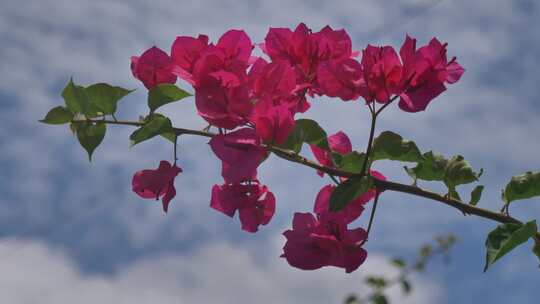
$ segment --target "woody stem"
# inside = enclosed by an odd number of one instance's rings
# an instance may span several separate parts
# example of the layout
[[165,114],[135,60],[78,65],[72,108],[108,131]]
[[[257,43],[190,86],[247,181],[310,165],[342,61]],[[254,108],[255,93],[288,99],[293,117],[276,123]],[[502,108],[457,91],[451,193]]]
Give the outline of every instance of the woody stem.
[[[386,191],[392,191],[410,194],[436,201],[466,213],[501,223],[506,223],[523,224],[523,222],[509,215],[501,213],[495,212],[468,204],[456,199],[425,190],[418,187],[375,178],[373,178],[374,186],[379,192]],[[286,160],[319,170],[330,175],[348,178],[362,176],[362,173],[354,173],[334,168],[321,165],[298,154],[293,151],[270,145],[263,145],[267,150],[274,153],[277,156]],[[217,134],[211,132],[181,128],[173,128],[174,133],[178,136],[183,134],[201,136],[211,138]],[[91,120],[93,121],[116,125],[126,125],[139,127],[145,124],[141,122],[131,121],[99,120]],[[540,243],[540,233],[536,233],[535,239]],[[89,120],[74,120],[72,122],[85,122]]]

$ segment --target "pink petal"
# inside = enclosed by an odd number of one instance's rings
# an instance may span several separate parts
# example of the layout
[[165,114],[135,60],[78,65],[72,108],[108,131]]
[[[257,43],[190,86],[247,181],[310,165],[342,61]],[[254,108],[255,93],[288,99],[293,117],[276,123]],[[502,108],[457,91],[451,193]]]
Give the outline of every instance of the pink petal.
[[427,83],[423,85],[416,89],[410,90],[401,94],[400,95],[399,107],[403,110],[407,112],[417,112],[425,110],[427,106],[433,99],[446,90],[445,86],[441,83],[436,82],[434,83]]
[[291,29],[285,28],[270,28],[266,36],[263,50],[272,60],[281,59],[289,59],[289,52],[292,35]]
[[173,43],[171,50],[172,61],[177,65],[188,73],[191,74],[193,70],[193,67],[196,61],[200,56],[202,51],[207,47],[208,43],[208,37],[204,35],[200,35],[196,38],[185,36],[181,36],[177,37]]
[[350,58],[340,61],[332,61],[322,62],[317,69],[317,84],[321,91],[321,93],[330,97],[338,97],[345,101],[356,99],[358,96],[358,86],[359,82],[362,77],[361,68],[360,64],[355,60]]
[[132,61],[131,65],[133,74],[137,79],[141,80],[146,87],[150,89],[160,84],[167,83],[175,83],[177,78],[172,72],[172,61],[166,52],[154,46],[146,51],[139,57],[132,57]]
[[352,145],[349,138],[344,132],[340,131],[328,137],[328,142],[331,150],[338,153],[342,155],[348,154],[348,153],[352,152]]
[[456,62],[452,62],[447,66],[447,70],[448,74],[446,80],[448,83],[452,84],[458,81],[461,77],[465,70],[463,67]]
[[266,154],[266,150],[258,145],[258,139],[254,130],[245,128],[227,134],[214,136],[209,143],[213,151],[222,161],[222,175],[227,183],[238,183],[244,181],[253,179],[256,175],[256,171],[261,161]]
[[246,63],[249,61],[253,47],[253,45],[248,35],[242,30],[229,30],[221,36],[216,46],[221,49],[225,52],[227,58],[232,59],[236,59],[242,61]]

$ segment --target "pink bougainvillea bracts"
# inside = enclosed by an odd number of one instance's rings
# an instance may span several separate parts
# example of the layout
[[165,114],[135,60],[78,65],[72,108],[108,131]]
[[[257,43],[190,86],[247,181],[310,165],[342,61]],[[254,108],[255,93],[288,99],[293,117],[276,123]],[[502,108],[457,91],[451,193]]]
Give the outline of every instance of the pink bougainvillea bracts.
[[402,65],[398,56],[393,47],[389,46],[383,46],[379,47],[368,45],[366,49],[362,51],[362,58],[361,63],[363,75],[363,81],[360,87],[360,93],[364,98],[368,102],[376,101],[380,103],[385,103],[389,102],[392,96],[401,92]]
[[[330,149],[330,151],[321,148],[315,145],[310,145],[311,150],[318,162],[322,165],[326,166],[333,167],[334,165],[332,158],[331,153],[334,152],[344,155],[348,153],[352,152],[352,146],[349,138],[344,132],[340,131],[332,135],[327,138]],[[316,172],[322,177],[324,173],[320,171]]]
[[[177,129],[174,135],[191,134],[211,137],[209,145],[221,163],[221,172],[224,182],[213,186],[210,207],[232,218],[238,212],[242,229],[254,234],[261,225],[267,225],[275,213],[276,201],[273,193],[259,182],[258,169],[271,152],[283,158],[319,169],[317,173],[324,178],[324,172],[339,172],[330,176],[337,185],[324,185],[316,197],[312,213],[295,213],[292,228],[283,233],[287,240],[282,255],[293,267],[308,270],[329,266],[344,268],[347,273],[356,270],[366,259],[367,253],[362,247],[367,238],[367,232],[362,228],[349,228],[363,213],[366,204],[381,193],[374,187],[344,205],[340,211],[330,212],[330,201],[340,196],[336,189],[348,191],[347,187],[355,183],[344,183],[352,175],[345,168],[363,167],[373,179],[386,180],[385,176],[370,168],[373,162],[372,143],[368,144],[367,151],[355,152],[348,136],[342,130],[327,137],[328,146],[320,140],[321,129],[301,124],[295,118],[311,108],[312,99],[319,96],[335,97],[345,101],[358,101],[361,97],[371,110],[373,135],[376,119],[380,112],[394,101],[399,99],[399,108],[407,112],[423,111],[434,98],[447,89],[445,85],[457,82],[465,71],[454,58],[447,60],[447,45],[434,38],[426,45],[416,49],[416,39],[407,36],[398,53],[389,45],[376,46],[368,44],[361,52],[353,51],[351,38],[344,29],[334,30],[329,25],[315,32],[302,22],[295,28],[270,28],[262,43],[256,43],[241,29],[229,29],[215,41],[202,33],[195,37],[179,36],[173,42],[170,55],[156,47],[149,48],[139,57],[131,57],[131,69],[134,76],[150,90],[160,84],[174,84],[178,77],[193,87],[197,112],[210,126],[202,131]],[[158,169],[138,171],[133,178],[133,191],[143,198],[162,198],[164,212],[175,195],[174,179],[183,170],[163,160]],[[171,140],[170,122],[160,113],[156,129],[167,130],[154,135],[154,125],[141,133],[149,138],[160,134]],[[320,166],[299,156],[298,147],[311,142],[310,149]],[[171,95],[163,100],[156,100],[153,104],[169,103]],[[261,56],[255,56],[254,47],[260,47]],[[151,124],[147,120],[130,125]]]
[[260,139],[253,129],[244,128],[230,133],[214,136],[209,143],[213,151],[222,162],[222,175],[226,183],[239,183],[256,179],[257,172],[257,168],[267,153],[265,149],[260,144]]
[[275,196],[269,191],[267,187],[258,183],[258,181],[253,181],[246,184],[233,184],[215,185],[212,189],[211,207],[233,218],[233,216],[238,209],[241,225],[243,230],[253,233],[258,231],[259,225],[267,225],[275,213]]
[[317,71],[320,64],[326,63],[332,61],[340,61],[352,57],[351,40],[348,34],[343,30],[334,30],[328,25],[318,32],[314,33],[304,24],[300,23],[293,32],[287,28],[270,28],[265,38],[265,42],[261,46],[263,50],[273,61],[280,60],[287,60],[295,69],[297,77],[297,83],[304,85],[311,95],[315,93],[320,94],[317,79]]
[[399,107],[403,110],[409,112],[416,112],[425,110],[428,104],[441,93],[446,90],[445,83],[454,83],[458,81],[465,70],[456,62],[455,56],[448,62],[446,51],[447,44],[441,44],[438,39],[434,38],[426,45],[416,49],[416,40],[407,35],[405,41],[400,50],[400,54],[403,65],[403,75],[402,79],[403,91],[400,95]]
[[177,175],[182,172],[182,169],[165,161],[161,161],[157,169],[148,169],[136,172],[133,177],[132,182],[132,190],[140,196],[140,197],[148,199],[152,198],[157,200],[161,197],[164,212],[167,212],[169,203],[176,194],[176,190],[174,186],[174,180]]
[[288,230],[283,233],[287,240],[284,246],[282,255],[291,266],[305,270],[312,270],[327,266],[333,266],[343,268],[349,273],[357,269],[365,260],[367,256],[367,252],[362,248],[362,243],[367,239],[367,233],[363,228],[349,229],[344,221],[334,220],[329,220],[323,217],[316,217],[309,213],[295,213],[293,219],[292,230]]
[[[376,193],[376,189],[371,189],[364,193],[354,200],[348,203],[345,208],[338,212],[330,212],[330,197],[336,186],[332,185],[326,185],[321,189],[316,198],[313,210],[316,215],[323,216],[328,219],[344,221],[347,224],[351,223],[361,215],[364,209],[364,205],[375,197]],[[370,175],[380,180],[386,180],[385,176],[379,172],[374,170],[370,170]]]
[[131,68],[133,75],[143,83],[147,89],[151,89],[160,84],[168,83],[173,84],[176,82],[177,78],[173,73],[173,66],[172,61],[168,54],[162,50],[154,46],[143,53],[140,57],[134,56],[131,57]]

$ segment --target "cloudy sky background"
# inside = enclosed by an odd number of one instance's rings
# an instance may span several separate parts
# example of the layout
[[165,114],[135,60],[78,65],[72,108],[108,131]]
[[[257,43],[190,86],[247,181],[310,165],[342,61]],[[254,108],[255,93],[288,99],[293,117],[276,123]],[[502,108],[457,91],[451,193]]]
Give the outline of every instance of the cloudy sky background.
[[[475,168],[486,168],[480,182],[487,187],[479,206],[500,209],[499,192],[512,175],[540,168],[540,113],[538,77],[540,46],[540,5],[534,1],[459,1],[449,0],[369,1],[206,1],[150,1],[0,0],[0,265],[0,300],[4,303],[111,303],[340,303],[347,293],[363,293],[362,277],[369,273],[393,274],[386,261],[389,256],[413,258],[419,246],[439,234],[453,233],[459,238],[449,267],[437,259],[426,274],[414,278],[414,295],[398,303],[471,303],[474,299],[489,303],[534,303],[540,278],[536,261],[527,244],[499,262],[486,274],[482,274],[485,236],[496,224],[482,219],[462,216],[459,212],[428,200],[391,193],[383,195],[368,248],[369,261],[351,276],[332,268],[307,273],[291,268],[279,257],[284,240],[280,233],[289,227],[293,212],[310,210],[318,190],[327,183],[312,171],[271,157],[260,169],[260,178],[278,198],[278,208],[272,223],[254,235],[239,230],[240,223],[208,208],[211,185],[221,183],[219,164],[203,138],[180,138],[180,164],[185,172],[175,181],[178,194],[166,217],[157,202],[141,200],[129,190],[132,174],[139,169],[156,167],[160,159],[171,159],[171,145],[159,138],[129,149],[129,127],[110,126],[104,143],[95,151],[93,164],[65,126],[45,126],[36,122],[52,107],[61,104],[60,92],[71,75],[78,84],[105,82],[139,90],[121,101],[119,119],[135,119],[146,112],[145,89],[130,75],[129,58],[156,44],[167,51],[177,35],[208,34],[214,42],[227,28],[245,29],[256,43],[262,41],[269,27],[293,27],[303,21],[316,31],[326,24],[349,31],[355,49],[363,49],[368,43],[400,46],[406,32],[418,38],[422,45],[434,35],[449,43],[449,50],[467,70],[460,82],[434,101],[425,113],[407,114],[392,106],[383,115],[377,131],[392,130],[416,141],[421,150],[464,155]],[[319,99],[305,116],[318,120],[329,133],[346,130],[357,149],[363,149],[368,129],[368,111],[361,103]],[[192,100],[167,106],[166,111],[177,126],[204,128],[204,121],[196,116]],[[540,219],[540,200],[517,202],[510,211],[523,220]],[[409,182],[399,164],[383,163],[376,166],[394,181]],[[427,189],[442,190],[437,184],[423,183]],[[471,187],[461,187],[462,196],[467,198]],[[392,290],[393,298],[399,299],[399,290]],[[367,215],[357,223],[366,225]]]

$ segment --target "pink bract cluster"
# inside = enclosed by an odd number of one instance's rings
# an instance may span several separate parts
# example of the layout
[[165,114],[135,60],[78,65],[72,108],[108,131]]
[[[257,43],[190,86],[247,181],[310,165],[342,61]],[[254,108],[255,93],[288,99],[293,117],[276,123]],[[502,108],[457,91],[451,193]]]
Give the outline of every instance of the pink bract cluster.
[[[198,114],[212,126],[219,128],[220,134],[213,137],[209,143],[212,150],[222,163],[221,173],[225,183],[213,186],[210,207],[231,217],[238,211],[242,229],[249,232],[256,232],[260,225],[267,225],[275,213],[275,196],[258,180],[257,169],[268,155],[266,145],[282,145],[295,127],[295,116],[308,110],[310,106],[308,99],[317,96],[337,97],[345,101],[355,100],[362,97],[367,104],[376,103],[386,104],[399,97],[399,108],[407,112],[423,111],[433,99],[446,89],[445,85],[457,82],[465,70],[453,59],[447,60],[446,45],[434,38],[426,45],[416,48],[416,39],[407,36],[398,53],[390,46],[368,46],[361,52],[353,52],[351,39],[345,30],[335,30],[328,26],[315,33],[302,23],[293,30],[286,28],[270,28],[263,42],[255,45],[243,30],[228,30],[213,44],[205,34],[195,37],[179,36],[172,44],[170,55],[157,47],[150,48],[141,55],[131,57],[132,74],[150,90],[160,84],[174,84],[179,78],[193,86]],[[367,253],[362,247],[367,235],[363,228],[349,229],[349,225],[362,214],[365,204],[378,194],[373,188],[348,204],[346,208],[338,212],[329,212],[329,201],[335,186],[327,185],[322,188],[317,196],[313,213],[295,213],[292,228],[284,233],[287,239],[282,256],[293,266],[303,269],[315,269],[325,266],[343,267],[347,273],[353,271],[365,260]],[[164,211],[175,194],[174,179],[182,169],[163,160],[158,169],[138,171],[133,178],[133,190],[143,198],[162,198]],[[329,151],[313,144],[312,151],[321,166],[334,167],[332,152],[344,155],[352,151],[351,141],[342,131],[328,137]],[[254,47],[259,47],[267,58],[253,56]],[[375,178],[384,179],[383,175],[373,170],[369,173]]]

